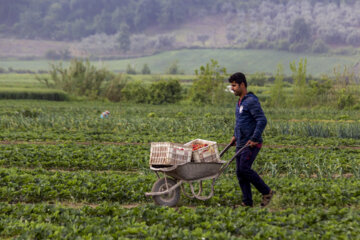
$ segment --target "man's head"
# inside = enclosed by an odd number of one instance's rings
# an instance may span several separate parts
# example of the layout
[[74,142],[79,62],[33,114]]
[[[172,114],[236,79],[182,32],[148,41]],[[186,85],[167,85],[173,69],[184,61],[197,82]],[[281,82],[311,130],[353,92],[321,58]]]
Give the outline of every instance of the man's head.
[[235,95],[237,96],[241,96],[245,93],[246,95],[247,89],[247,83],[246,78],[244,74],[240,72],[237,72],[230,76],[229,80],[228,78],[229,83],[231,83],[231,88]]

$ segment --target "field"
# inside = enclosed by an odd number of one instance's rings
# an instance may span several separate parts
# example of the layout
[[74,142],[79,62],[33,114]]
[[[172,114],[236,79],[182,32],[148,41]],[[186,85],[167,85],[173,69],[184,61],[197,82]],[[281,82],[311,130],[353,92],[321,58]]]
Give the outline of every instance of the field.
[[[180,204],[174,208],[156,206],[144,193],[150,191],[157,178],[149,169],[150,142],[165,141],[184,143],[197,138],[217,141],[221,150],[232,136],[234,123],[234,102],[220,107],[212,106],[197,107],[184,104],[168,105],[138,105],[127,103],[113,103],[98,101],[71,101],[59,102],[26,100],[0,100],[0,107],[0,209],[0,237],[7,239],[134,239],[343,239],[358,239],[360,219],[360,112],[320,108],[287,109],[275,108],[264,108],[268,121],[264,134],[264,146],[253,166],[276,192],[272,203],[266,208],[259,207],[261,196],[254,190],[255,208],[235,208],[241,201],[241,192],[236,179],[234,163],[215,185],[215,196],[207,201],[194,200],[181,196]],[[100,113],[107,109],[112,113],[108,119],[100,119]],[[233,152],[229,151],[222,159],[229,160]],[[21,84],[29,84],[18,79]],[[37,81],[28,76],[31,81]]]
[[[345,65],[351,68],[358,62],[358,55],[352,55],[348,56],[336,55],[312,54],[301,54],[270,50],[255,50],[233,49],[190,49],[186,50],[181,50],[164,52],[151,56],[133,59],[111,60],[101,60],[91,62],[98,67],[103,66],[112,71],[117,71],[124,72],[129,64],[133,65],[137,71],[141,71],[144,64],[148,64],[153,74],[164,74],[171,64],[177,61],[180,70],[183,70],[187,74],[194,74],[194,70],[213,59],[217,60],[221,66],[227,67],[228,72],[242,71],[248,73],[262,72],[274,74],[279,63],[283,64],[285,74],[290,75],[289,62],[298,61],[302,58],[307,58],[308,62],[307,73],[315,76],[319,76],[324,73],[331,74],[334,67],[341,67]],[[7,69],[11,67],[14,69],[23,69],[35,71],[42,70],[47,70],[51,67],[49,61],[45,60],[28,60],[20,61],[18,60],[4,59],[0,61],[0,67]]]

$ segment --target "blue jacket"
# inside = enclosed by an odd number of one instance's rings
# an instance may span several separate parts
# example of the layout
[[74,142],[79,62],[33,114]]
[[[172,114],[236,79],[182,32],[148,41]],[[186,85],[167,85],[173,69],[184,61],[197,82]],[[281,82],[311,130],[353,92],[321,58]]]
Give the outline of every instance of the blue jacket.
[[267,120],[262,109],[259,101],[257,97],[251,92],[244,96],[239,106],[237,102],[235,115],[236,117],[236,122],[235,126],[234,135],[236,139],[236,143],[237,147],[241,147],[246,144],[248,140],[253,140],[251,141],[262,143],[262,139],[261,135],[267,123]]

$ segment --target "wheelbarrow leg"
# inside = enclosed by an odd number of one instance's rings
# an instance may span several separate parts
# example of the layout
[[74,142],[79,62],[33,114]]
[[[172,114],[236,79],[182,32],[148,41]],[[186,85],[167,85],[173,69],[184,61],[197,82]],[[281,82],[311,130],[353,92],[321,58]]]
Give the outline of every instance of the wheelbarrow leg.
[[[202,191],[201,189],[201,192],[199,191],[200,194],[195,194],[194,188],[192,182],[188,183],[190,184],[191,191],[193,195],[196,199],[203,200],[203,201],[206,200],[211,199],[209,198],[213,197],[214,193],[215,178],[211,179],[213,180],[211,186],[211,191],[209,195],[207,196],[200,196],[200,195]],[[201,181],[202,182],[200,179],[200,185],[202,184]],[[202,190],[202,185],[201,188]]]

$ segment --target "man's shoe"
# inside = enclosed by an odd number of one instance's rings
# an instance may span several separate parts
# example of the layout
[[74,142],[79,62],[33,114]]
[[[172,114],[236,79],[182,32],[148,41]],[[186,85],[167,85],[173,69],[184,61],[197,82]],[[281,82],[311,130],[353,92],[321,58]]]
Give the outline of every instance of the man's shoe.
[[261,207],[263,207],[267,206],[270,202],[273,196],[274,192],[275,191],[270,190],[269,194],[263,195],[262,201],[261,203]]
[[240,205],[243,207],[253,207],[253,205],[249,205],[244,203],[243,201]]

